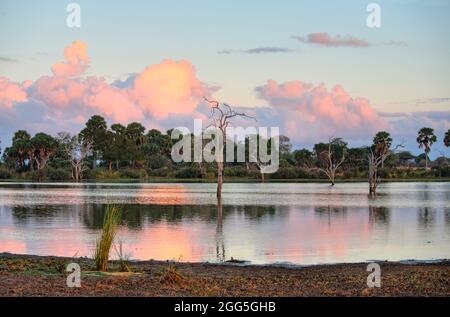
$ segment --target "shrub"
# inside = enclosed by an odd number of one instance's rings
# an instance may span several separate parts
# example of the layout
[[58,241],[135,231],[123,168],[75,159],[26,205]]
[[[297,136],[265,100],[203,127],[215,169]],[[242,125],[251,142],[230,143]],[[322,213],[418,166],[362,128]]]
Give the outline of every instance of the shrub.
[[42,181],[46,180],[47,176],[47,169],[39,169],[41,170],[32,171],[25,174],[25,178],[28,178],[34,181]]
[[148,160],[148,167],[153,170],[156,170],[170,165],[170,162],[168,158],[164,156],[156,154],[151,156],[150,156]]
[[90,180],[92,180],[96,178],[95,171],[91,169],[88,169],[84,171],[82,177],[83,175],[83,179]]
[[12,178],[12,172],[8,169],[5,167],[0,167],[0,179],[8,179]]
[[72,178],[71,172],[65,169],[61,168],[48,168],[47,175],[47,176],[50,180],[59,181],[64,180],[68,180]]
[[110,172],[108,169],[101,167],[102,168],[98,168],[94,171],[93,172],[95,176],[96,179],[116,179],[120,178],[120,173],[116,171],[114,171]]
[[147,177],[147,172],[143,169],[134,169],[128,168],[120,171],[120,176],[126,178],[138,179]]
[[176,172],[175,175],[176,178],[201,178],[202,176],[201,170],[199,168],[193,167],[185,167]]
[[438,170],[438,175],[436,176],[446,177],[450,177],[450,166],[447,166],[443,167],[439,167]]
[[229,167],[225,167],[224,171],[224,175],[226,176],[237,177],[242,177],[247,175],[247,171],[245,167],[241,166],[231,166]]
[[147,172],[149,176],[164,177],[168,176],[170,172],[170,170],[167,166],[161,168],[153,170],[148,170]]
[[275,179],[287,179],[306,178],[312,178],[312,177],[306,170],[296,167],[280,167],[276,173],[270,174],[270,178]]
[[382,168],[379,168],[378,171],[378,176],[384,179],[389,178],[390,178],[391,170],[390,168],[386,167]]

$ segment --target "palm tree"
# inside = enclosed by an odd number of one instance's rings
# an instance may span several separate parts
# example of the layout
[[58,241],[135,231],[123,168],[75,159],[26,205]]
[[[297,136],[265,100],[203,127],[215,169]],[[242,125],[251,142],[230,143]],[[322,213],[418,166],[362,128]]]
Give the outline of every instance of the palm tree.
[[417,143],[419,144],[419,148],[423,148],[424,149],[425,157],[425,166],[427,170],[428,168],[428,153],[430,152],[432,144],[438,140],[434,134],[434,129],[425,127],[418,131]]
[[[381,131],[377,133],[373,139],[373,145],[375,154],[379,156],[382,156],[389,152],[391,146],[393,141],[389,133],[385,131]],[[384,160],[382,160],[381,163],[381,167],[384,168]]]
[[449,147],[450,145],[450,128],[445,134],[445,136],[443,140],[444,141],[444,145],[447,147]]

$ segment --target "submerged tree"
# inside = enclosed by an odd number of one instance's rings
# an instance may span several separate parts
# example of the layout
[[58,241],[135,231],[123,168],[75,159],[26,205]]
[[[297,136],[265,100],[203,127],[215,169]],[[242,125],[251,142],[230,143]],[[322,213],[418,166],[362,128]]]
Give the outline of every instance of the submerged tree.
[[425,157],[425,168],[428,169],[428,159],[429,161],[428,155],[431,149],[431,147],[437,140],[436,136],[434,134],[434,129],[425,127],[420,130],[419,129],[418,135],[416,140],[419,145],[419,148],[423,148],[424,149]]
[[219,130],[222,136],[221,140],[215,140],[216,147],[215,148],[217,171],[217,198],[220,199],[222,194],[222,190],[224,169],[224,140],[226,137],[226,129],[230,126],[232,118],[239,117],[244,117],[254,119],[244,113],[235,111],[228,104],[224,103],[220,103],[214,100],[209,100],[205,97],[204,99],[211,105],[211,115],[210,113],[211,126]]
[[328,143],[319,143],[314,145],[314,151],[316,156],[317,162],[317,167],[310,167],[309,170],[317,170],[325,174],[329,179],[331,183],[331,187],[335,185],[336,173],[345,161],[347,150],[347,143],[342,140],[342,138],[330,138]]
[[[378,174],[378,170],[380,166],[382,166],[384,161],[399,148],[404,146],[401,144],[397,145],[394,149],[390,150],[392,139],[390,139],[389,146],[386,150],[380,150],[380,146],[378,142],[380,139],[376,137],[374,139],[374,144],[368,148],[368,156],[367,156],[369,168],[368,176],[369,188],[369,194],[376,194],[377,187],[380,181],[380,178]],[[384,135],[385,131],[377,133],[377,136]]]
[[385,131],[381,131],[377,133],[373,139],[374,151],[376,155],[384,157],[383,158],[381,162],[381,167],[384,168],[384,160],[388,157],[383,155],[384,154],[388,153],[392,144],[392,139],[389,133]]

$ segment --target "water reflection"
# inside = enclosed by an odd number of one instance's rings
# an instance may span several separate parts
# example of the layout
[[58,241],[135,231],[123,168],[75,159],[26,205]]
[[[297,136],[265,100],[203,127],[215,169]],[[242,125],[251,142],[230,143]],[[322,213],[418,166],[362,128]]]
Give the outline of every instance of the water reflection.
[[389,225],[390,217],[390,209],[385,207],[383,207],[369,206],[369,223],[373,225],[374,224],[379,224],[387,226]]
[[360,189],[361,184],[340,184],[337,189],[319,184],[226,184],[223,200],[217,201],[209,184],[127,185],[99,185],[73,186],[0,184],[0,251],[71,256],[75,254],[91,256],[96,237],[101,227],[107,203],[125,202],[118,239],[122,241],[125,250],[136,259],[182,259],[188,261],[224,261],[232,258],[249,260],[255,263],[290,262],[304,264],[363,261],[373,259],[384,260],[450,258],[450,210],[447,206],[450,187],[447,183],[413,184],[382,184],[379,196],[370,197]]
[[418,222],[420,227],[424,229],[427,229],[432,227],[435,219],[435,211],[425,207],[426,208],[419,208],[418,213]]
[[217,203],[216,228],[216,233],[215,237],[216,241],[216,257],[217,261],[221,262],[226,261],[225,245],[225,241],[223,233],[223,209],[222,200],[218,197]]

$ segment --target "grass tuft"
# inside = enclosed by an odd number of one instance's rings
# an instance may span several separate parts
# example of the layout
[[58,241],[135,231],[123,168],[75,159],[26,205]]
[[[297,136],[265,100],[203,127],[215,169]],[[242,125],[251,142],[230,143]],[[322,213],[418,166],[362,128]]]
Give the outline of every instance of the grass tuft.
[[171,265],[170,265],[162,271],[160,277],[160,281],[161,283],[165,283],[171,285],[178,285],[182,284],[186,282],[186,278],[179,272],[177,267],[175,264]]
[[122,246],[122,242],[119,243],[119,248],[117,248],[116,244],[113,245],[115,250],[118,257],[119,269],[120,272],[131,272],[131,270],[129,264],[129,260],[130,256],[124,253],[123,250]]
[[94,257],[96,268],[99,271],[107,271],[108,267],[108,263],[111,247],[115,238],[120,220],[121,210],[118,206],[112,205],[108,205],[106,211],[104,218],[102,232],[98,238],[96,242],[96,247]]

